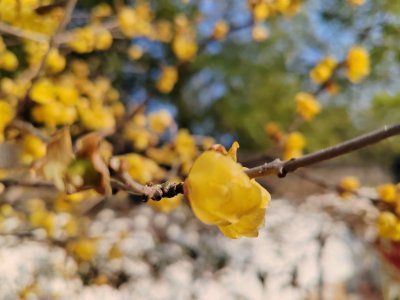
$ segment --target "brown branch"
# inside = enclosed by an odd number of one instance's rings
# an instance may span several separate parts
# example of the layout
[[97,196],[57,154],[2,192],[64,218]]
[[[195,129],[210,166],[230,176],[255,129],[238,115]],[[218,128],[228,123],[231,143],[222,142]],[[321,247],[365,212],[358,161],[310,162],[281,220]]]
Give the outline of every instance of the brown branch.
[[24,30],[20,28],[9,25],[3,22],[0,22],[0,32],[2,32],[6,34],[21,38],[44,43],[49,41],[49,38],[45,35],[36,32]]
[[307,166],[333,158],[337,157],[342,155],[365,147],[376,143],[393,136],[400,134],[400,123],[389,127],[387,125],[382,129],[371,132],[357,137],[331,147],[314,152],[295,159],[284,161],[277,159],[273,161],[254,168],[249,169],[245,171],[249,177],[254,178],[270,175],[276,175],[279,177],[285,177],[287,173],[295,171],[299,168]]

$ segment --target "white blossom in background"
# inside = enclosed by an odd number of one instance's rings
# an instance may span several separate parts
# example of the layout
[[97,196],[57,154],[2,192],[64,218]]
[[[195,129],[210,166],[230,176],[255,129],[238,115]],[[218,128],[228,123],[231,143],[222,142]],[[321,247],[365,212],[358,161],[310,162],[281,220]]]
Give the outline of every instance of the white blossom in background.
[[[90,234],[98,238],[95,262],[99,273],[111,278],[123,273],[125,280],[117,287],[106,284],[85,286],[78,273],[75,261],[67,255],[64,249],[42,242],[24,241],[9,237],[0,238],[0,300],[17,299],[21,290],[35,283],[37,287],[37,298],[34,291],[29,299],[60,299],[97,300],[103,299],[168,300],[210,300],[228,299],[247,300],[280,299],[297,300],[316,294],[321,281],[327,286],[346,281],[354,276],[356,268],[352,246],[352,235],[343,224],[334,222],[330,216],[315,207],[316,197],[298,207],[285,200],[274,200],[267,212],[266,225],[257,239],[228,240],[213,228],[200,224],[185,206],[167,215],[161,214],[144,205],[137,207],[123,217],[109,209],[102,209],[90,226]],[[117,242],[123,256],[111,259],[107,254]],[[335,195],[324,195],[317,199],[326,203],[340,203]],[[324,235],[324,244],[321,249],[320,235]],[[329,293],[325,293],[329,300]]]

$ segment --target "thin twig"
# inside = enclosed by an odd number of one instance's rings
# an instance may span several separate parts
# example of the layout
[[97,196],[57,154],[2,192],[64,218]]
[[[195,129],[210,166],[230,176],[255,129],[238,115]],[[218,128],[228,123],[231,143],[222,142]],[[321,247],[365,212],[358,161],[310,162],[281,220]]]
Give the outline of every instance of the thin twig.
[[331,147],[314,152],[295,159],[284,161],[277,159],[269,163],[266,163],[260,166],[246,170],[247,175],[252,178],[263,177],[269,175],[276,175],[279,177],[285,177],[287,173],[292,172],[299,168],[307,166],[333,158],[337,157],[342,155],[365,147],[376,143],[393,136],[400,134],[400,123],[389,127],[387,125],[382,129],[371,132],[357,137]]
[[43,34],[31,31],[29,31],[16,27],[10,25],[3,22],[0,22],[0,32],[17,37],[34,41],[44,43],[49,41],[49,37]]

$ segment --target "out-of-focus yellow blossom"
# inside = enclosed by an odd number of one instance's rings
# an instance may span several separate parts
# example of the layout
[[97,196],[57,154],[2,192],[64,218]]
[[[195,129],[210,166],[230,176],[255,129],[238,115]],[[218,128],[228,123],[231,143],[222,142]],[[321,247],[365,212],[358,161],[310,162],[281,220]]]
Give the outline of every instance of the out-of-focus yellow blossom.
[[31,163],[32,161],[42,157],[46,154],[46,145],[42,140],[37,137],[33,135],[26,135],[24,138],[23,143],[23,147],[22,154],[21,158],[24,163]]
[[152,136],[150,132],[146,129],[138,128],[131,128],[127,127],[124,133],[124,134],[128,139],[132,141],[134,147],[138,150],[144,150],[150,145],[152,140]]
[[75,107],[65,105],[60,102],[51,102],[46,104],[35,106],[32,110],[32,116],[35,121],[43,123],[50,128],[54,128],[58,125],[65,125],[72,124],[77,118],[77,112]]
[[365,2],[365,0],[347,0],[349,1],[351,5],[356,6],[360,6],[364,4]]
[[107,30],[102,30],[102,31],[96,34],[95,37],[95,49],[100,50],[106,50],[110,48],[112,44],[113,40],[112,34]]
[[221,40],[225,38],[229,30],[229,25],[227,22],[223,21],[218,21],[214,26],[213,37],[218,40]]
[[55,93],[60,101],[61,102],[66,105],[76,105],[79,99],[79,93],[77,89],[72,85],[67,84],[63,84],[61,85],[57,85],[53,88],[55,88]]
[[203,150],[209,150],[215,143],[215,139],[209,136],[206,136],[202,137],[202,146]]
[[80,120],[85,127],[92,130],[99,130],[97,129],[107,130],[112,129],[115,125],[115,119],[110,109],[105,107],[101,105],[90,105],[85,102],[80,102],[78,107],[79,117],[80,115]]
[[314,67],[310,72],[310,77],[312,81],[318,84],[324,83],[325,82],[332,77],[333,72],[335,69],[337,65],[337,61],[332,57],[329,56],[325,58]]
[[346,198],[349,196],[360,187],[360,183],[356,177],[351,176],[347,176],[341,179],[339,186],[340,188],[339,194],[341,197]]
[[48,70],[52,73],[58,73],[65,69],[66,61],[65,57],[60,54],[57,48],[54,48],[50,50],[47,59],[47,66]]
[[96,244],[94,240],[86,238],[87,239],[81,239],[69,242],[67,245],[67,249],[75,256],[83,261],[88,261],[92,260],[95,256],[97,251],[96,246]]
[[155,31],[156,35],[156,39],[160,41],[165,43],[169,43],[172,39],[173,36],[172,31],[172,27],[170,22],[166,20],[161,20],[156,23],[156,29]]
[[177,155],[170,145],[163,145],[162,147],[158,148],[149,148],[145,151],[147,156],[160,164],[168,165],[172,165],[178,160]]
[[377,220],[377,227],[379,235],[382,237],[397,241],[400,240],[400,223],[398,219],[393,213],[389,212],[381,212],[378,217]]
[[177,195],[171,198],[163,198],[159,201],[148,201],[147,203],[152,207],[164,213],[168,213],[180,206],[183,198],[183,195]]
[[28,88],[28,84],[18,79],[13,80],[9,78],[2,78],[0,82],[0,89],[3,93],[20,99],[24,97]]
[[150,114],[148,118],[149,120],[150,129],[155,132],[159,134],[160,134],[164,133],[166,129],[167,129],[173,124],[173,120],[171,114],[166,110],[161,110]]
[[33,85],[31,90],[30,91],[30,97],[34,102],[42,104],[47,104],[54,101],[56,99],[55,90],[53,83],[47,78],[41,78]]
[[264,130],[267,135],[273,140],[276,142],[278,142],[282,139],[283,135],[283,133],[279,125],[275,122],[267,122],[264,126]]
[[14,108],[7,102],[5,101],[0,100],[0,143],[2,143],[4,139],[4,134],[3,132],[5,128],[12,120],[14,118],[15,112]]
[[79,227],[77,219],[74,216],[70,215],[66,223],[64,224],[63,229],[67,237],[75,237],[78,235],[80,227],[79,229]]
[[241,165],[237,163],[230,157],[214,151],[206,151],[197,158],[185,182],[185,193],[188,197],[194,213],[203,223],[217,225],[223,234],[230,238],[238,238],[243,236],[250,237],[254,237],[258,236],[258,231],[264,223],[264,217],[266,208],[270,200],[270,194],[253,179],[251,179],[245,174]]
[[82,27],[74,30],[72,39],[71,40],[68,44],[69,47],[73,50],[78,53],[88,53],[93,51],[95,46],[96,38],[95,40],[95,35],[91,27]]
[[105,3],[101,3],[97,5],[91,10],[91,15],[92,19],[96,20],[99,19],[111,16],[113,12],[111,7],[109,4]]
[[136,33],[137,20],[137,16],[135,10],[132,8],[130,8],[125,7],[119,11],[118,16],[118,24],[121,31],[125,36],[129,37],[133,37]]
[[340,86],[338,84],[334,83],[328,83],[326,87],[327,92],[331,95],[336,95],[340,90]]
[[156,84],[157,89],[161,92],[166,94],[170,92],[173,88],[178,79],[178,73],[176,67],[170,66],[164,66],[162,70],[161,74]]
[[301,92],[297,94],[295,98],[296,102],[296,106],[297,112],[303,119],[307,121],[311,121],[321,110],[321,107],[319,103],[312,94],[307,93],[303,92]]
[[388,203],[392,203],[395,201],[397,193],[397,189],[395,185],[393,184],[385,184],[378,186],[377,189],[379,199],[383,201]]
[[254,8],[253,9],[253,13],[255,21],[258,22],[265,21],[269,15],[270,13],[270,9],[267,3],[265,2],[261,2],[257,4],[256,4]]
[[252,34],[253,40],[257,42],[261,42],[267,39],[268,37],[268,31],[265,26],[264,26],[261,24],[256,24],[252,29]]
[[70,67],[74,75],[75,76],[79,78],[85,78],[89,76],[90,72],[89,66],[85,61],[81,60],[73,60],[70,65]]
[[303,150],[306,144],[304,136],[299,132],[292,132],[287,136],[284,147],[284,154],[283,156],[285,160],[296,158],[302,156]]
[[346,58],[347,74],[348,79],[354,83],[358,83],[366,76],[370,73],[370,64],[369,55],[367,51],[362,47],[352,47],[349,51]]
[[18,60],[16,56],[13,52],[6,50],[5,52],[1,53],[0,54],[0,69],[2,69],[8,71],[15,71],[18,66]]
[[122,157],[128,164],[128,172],[134,179],[143,184],[148,183],[155,179],[159,179],[163,177],[163,172],[157,164],[152,160],[146,158],[140,155],[132,153]]
[[188,130],[184,129],[180,129],[175,138],[175,147],[176,151],[183,160],[190,159],[196,156],[197,154],[196,142],[194,138],[189,132]]
[[32,226],[36,227],[40,227],[44,229],[49,237],[53,235],[55,227],[55,214],[49,211],[44,207],[38,206],[36,210],[31,210],[31,212],[29,216],[29,220]]
[[192,60],[195,56],[197,52],[198,48],[198,46],[194,36],[191,34],[178,34],[174,39],[172,43],[172,48],[174,53],[179,60],[184,61],[188,61]]
[[109,258],[112,259],[117,259],[122,257],[123,255],[123,251],[122,253],[120,246],[119,248],[118,244],[114,244],[110,249],[108,255]]
[[132,60],[137,60],[141,58],[143,56],[144,52],[143,48],[139,46],[135,45],[133,46],[131,46],[128,50],[128,57]]

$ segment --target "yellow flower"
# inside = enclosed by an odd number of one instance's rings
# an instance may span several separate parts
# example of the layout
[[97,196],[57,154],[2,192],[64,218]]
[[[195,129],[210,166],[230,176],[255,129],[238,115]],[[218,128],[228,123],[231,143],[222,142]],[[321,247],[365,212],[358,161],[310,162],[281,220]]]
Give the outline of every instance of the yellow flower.
[[174,39],[172,44],[172,48],[174,53],[179,60],[184,61],[189,61],[193,59],[197,52],[198,48],[195,38],[190,34],[178,34]]
[[60,72],[64,69],[66,64],[66,60],[65,57],[60,54],[57,48],[54,48],[50,50],[47,58],[47,66],[48,70],[52,73],[56,73]]
[[31,100],[37,103],[43,104],[47,104],[54,101],[56,97],[55,93],[55,89],[53,84],[49,79],[45,78],[41,78],[33,85],[31,90],[30,93]]
[[376,188],[379,196],[379,199],[385,202],[389,203],[393,203],[396,199],[397,190],[395,185],[393,184],[384,184]]
[[178,73],[176,68],[172,66],[165,66],[167,67],[163,67],[161,74],[156,84],[157,89],[161,92],[166,94],[170,92],[173,88],[178,79]]
[[122,158],[128,163],[128,173],[136,180],[141,184],[145,184],[150,182],[155,179],[160,179],[164,175],[162,171],[158,165],[154,161],[140,155],[134,153],[133,153],[122,156]]
[[84,261],[89,261],[93,259],[97,252],[96,247],[95,241],[90,239],[82,239],[74,241],[73,241],[69,243],[68,242],[67,249],[71,252],[78,258]]
[[218,21],[215,25],[214,27],[213,36],[215,39],[220,40],[224,39],[229,30],[229,24],[228,24],[224,21]]
[[141,58],[143,56],[144,52],[143,48],[139,46],[135,45],[133,46],[131,46],[128,50],[128,57],[132,60],[137,60]]
[[321,106],[320,105],[313,95],[303,92],[301,92],[297,94],[295,98],[297,107],[297,112],[303,119],[307,121],[311,121],[321,110]]
[[261,2],[254,6],[253,13],[255,21],[260,22],[258,21],[263,21],[268,17],[270,13],[270,9],[267,3],[265,2]]
[[173,120],[170,113],[168,111],[164,110],[160,110],[149,115],[149,122],[151,130],[159,134],[160,134],[164,133],[166,129],[167,129],[173,124]]
[[351,5],[356,6],[360,6],[364,4],[365,2],[365,0],[347,0],[349,1]]
[[94,33],[92,29],[88,27],[81,27],[83,28],[78,28],[74,30],[72,39],[68,44],[71,49],[78,53],[88,53],[93,51],[95,46],[95,37]]
[[99,33],[96,34],[95,39],[95,48],[98,50],[106,50],[110,48],[112,44],[113,40],[112,34],[107,30],[104,30]]
[[18,60],[15,54],[10,51],[6,50],[6,51],[0,54],[0,69],[3,69],[7,71],[14,71],[18,66]]
[[237,163],[230,157],[214,151],[206,151],[197,158],[185,182],[185,193],[188,197],[194,213],[203,223],[217,225],[223,234],[230,238],[238,238],[242,236],[253,237],[257,237],[259,228],[263,225],[265,211],[270,199],[270,194],[253,179],[251,179],[245,174],[241,165]]
[[176,151],[182,159],[183,160],[191,159],[197,155],[196,141],[192,135],[190,135],[189,131],[185,129],[180,129],[178,133],[175,138],[175,147]]
[[268,35],[268,31],[262,24],[258,24],[254,26],[253,25],[252,32],[252,36],[255,42],[261,42],[267,39],[269,34]]
[[389,212],[381,212],[378,217],[376,222],[379,235],[382,237],[394,240],[400,240],[400,224],[398,219],[393,213]]
[[370,67],[369,54],[364,48],[360,47],[354,47],[349,50],[346,61],[347,69],[347,75],[348,79],[354,83],[358,83],[366,76],[370,73]]
[[291,132],[287,137],[285,143],[284,155],[284,159],[286,160],[299,157],[302,155],[302,151],[305,146],[305,139],[303,135],[299,132]]
[[132,37],[136,34],[137,18],[135,10],[131,8],[129,8],[123,7],[118,14],[118,24],[121,31],[124,35],[128,37]]
[[345,198],[349,196],[349,195],[360,187],[360,183],[356,177],[351,176],[347,176],[343,178],[342,179],[339,186],[340,186],[341,190],[339,193],[341,197]]
[[46,154],[46,147],[47,147],[45,143],[37,137],[33,135],[28,135],[24,137],[23,146],[22,159],[24,163],[28,163],[32,162],[32,161],[42,157]]
[[329,56],[325,58],[314,67],[310,72],[310,77],[312,81],[318,84],[324,83],[325,82],[329,79],[330,79],[337,65],[337,61],[332,57]]
[[283,136],[283,132],[281,130],[278,124],[274,122],[267,122],[264,126],[263,128],[265,132],[270,138],[276,142],[279,142]]

